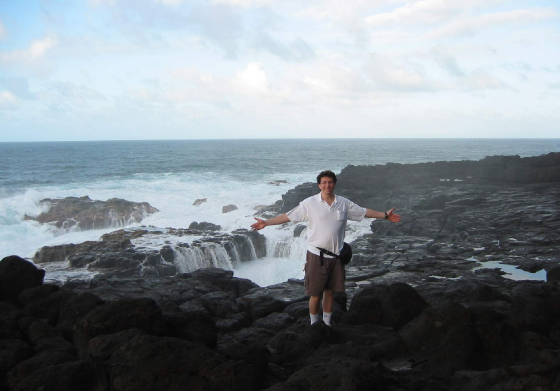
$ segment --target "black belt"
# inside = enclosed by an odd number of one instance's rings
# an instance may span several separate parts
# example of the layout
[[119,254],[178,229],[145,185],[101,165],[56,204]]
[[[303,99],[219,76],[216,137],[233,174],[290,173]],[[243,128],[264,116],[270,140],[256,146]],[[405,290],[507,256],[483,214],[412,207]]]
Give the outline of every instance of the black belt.
[[320,252],[320,263],[322,267],[323,265],[323,258],[324,260],[323,254],[326,254],[335,258],[335,259],[338,258],[338,255],[334,253],[322,248],[316,247]]

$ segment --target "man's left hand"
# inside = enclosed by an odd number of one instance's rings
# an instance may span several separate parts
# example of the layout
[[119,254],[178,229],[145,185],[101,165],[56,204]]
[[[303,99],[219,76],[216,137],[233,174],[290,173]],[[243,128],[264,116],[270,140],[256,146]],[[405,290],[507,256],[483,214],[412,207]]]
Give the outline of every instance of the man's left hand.
[[386,212],[387,216],[387,220],[394,223],[399,222],[400,222],[401,218],[401,216],[393,212],[395,208],[392,208]]

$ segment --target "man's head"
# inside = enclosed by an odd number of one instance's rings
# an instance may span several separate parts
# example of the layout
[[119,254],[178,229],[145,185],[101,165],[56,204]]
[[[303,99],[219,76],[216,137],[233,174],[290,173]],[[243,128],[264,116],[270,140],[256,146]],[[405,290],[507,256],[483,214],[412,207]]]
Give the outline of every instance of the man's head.
[[336,185],[337,180],[336,176],[333,172],[329,170],[325,170],[325,171],[320,172],[317,177],[317,184],[320,184],[322,179],[324,177],[332,179],[332,180]]
[[334,190],[337,180],[336,176],[331,170],[321,171],[317,177],[317,182],[318,186],[322,193],[328,194],[332,194]]

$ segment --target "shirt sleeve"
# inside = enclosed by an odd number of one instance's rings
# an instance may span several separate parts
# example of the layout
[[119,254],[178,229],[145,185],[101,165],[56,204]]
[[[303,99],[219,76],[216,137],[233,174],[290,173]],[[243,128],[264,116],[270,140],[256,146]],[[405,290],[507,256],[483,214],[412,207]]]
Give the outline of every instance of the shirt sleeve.
[[347,216],[348,220],[357,221],[361,221],[365,216],[366,212],[366,208],[364,208],[360,206],[349,200],[347,200]]
[[308,219],[307,211],[305,206],[300,202],[297,206],[286,213],[291,222],[300,222],[307,221]]

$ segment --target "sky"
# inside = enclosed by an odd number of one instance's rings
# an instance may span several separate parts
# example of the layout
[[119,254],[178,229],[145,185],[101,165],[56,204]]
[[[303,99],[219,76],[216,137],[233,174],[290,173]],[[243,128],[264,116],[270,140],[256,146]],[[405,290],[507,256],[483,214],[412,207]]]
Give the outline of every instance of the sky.
[[0,141],[125,140],[148,139],[282,138],[470,137],[477,138],[560,138],[560,1],[447,0],[326,0],[322,1],[268,0],[40,0],[0,0]]

